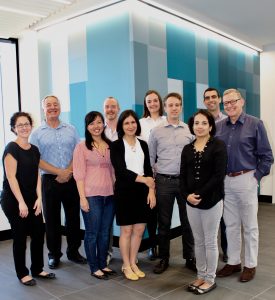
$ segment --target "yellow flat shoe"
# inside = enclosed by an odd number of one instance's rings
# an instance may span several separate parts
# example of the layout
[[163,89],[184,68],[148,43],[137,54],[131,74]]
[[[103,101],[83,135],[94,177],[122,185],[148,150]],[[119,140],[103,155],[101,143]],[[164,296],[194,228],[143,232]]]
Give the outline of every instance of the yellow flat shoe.
[[126,267],[123,267],[123,265],[121,270],[125,277],[129,280],[135,281],[139,279],[139,278],[133,271],[130,266]]
[[132,265],[131,268],[136,275],[140,278],[144,278],[145,277],[145,273],[140,270],[136,265]]

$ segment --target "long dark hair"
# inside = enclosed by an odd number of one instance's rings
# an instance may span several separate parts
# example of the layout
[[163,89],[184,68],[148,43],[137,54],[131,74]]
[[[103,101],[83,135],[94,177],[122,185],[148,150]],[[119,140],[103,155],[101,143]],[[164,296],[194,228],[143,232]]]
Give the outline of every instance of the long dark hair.
[[160,95],[157,91],[153,90],[148,90],[145,95],[144,98],[144,109],[143,116],[141,117],[146,118],[149,116],[151,116],[151,115],[148,108],[147,107],[146,102],[146,98],[147,96],[152,94],[156,94],[158,98],[160,107],[159,112],[159,116],[163,116],[163,106],[162,99]]
[[117,127],[118,138],[121,139],[122,139],[125,133],[123,129],[123,124],[124,120],[130,116],[132,116],[135,120],[137,124],[137,129],[135,135],[138,136],[139,136],[141,132],[141,128],[139,120],[136,114],[133,110],[124,110],[120,115],[118,120]]
[[[96,117],[100,117],[104,125],[104,118],[102,114],[100,112],[96,111],[90,111],[85,117],[85,144],[88,150],[93,150],[93,143],[94,141],[92,136],[88,129],[89,124],[93,122],[96,118]],[[101,134],[101,137],[109,146],[111,142],[106,136],[104,130],[103,131]]]

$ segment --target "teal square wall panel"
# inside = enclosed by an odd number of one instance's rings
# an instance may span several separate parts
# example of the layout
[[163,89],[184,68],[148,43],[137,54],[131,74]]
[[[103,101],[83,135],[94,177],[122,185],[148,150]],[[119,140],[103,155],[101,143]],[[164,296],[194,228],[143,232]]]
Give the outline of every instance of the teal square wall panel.
[[239,71],[245,71],[245,62],[246,58],[244,53],[240,52],[239,53],[238,51],[237,56],[236,66]]
[[217,41],[210,39],[208,41],[208,82],[210,87],[216,87],[216,88],[220,86],[219,66],[219,50]]
[[194,82],[190,82],[184,81],[183,84],[183,108],[184,118],[184,122],[187,122],[192,115],[197,111],[196,92],[196,83]]
[[142,105],[145,92],[149,89],[148,78],[148,66],[147,45],[139,43],[140,42],[133,42],[134,60],[134,67],[135,89],[135,102]]
[[258,75],[260,75],[260,56],[258,55],[254,55],[253,58],[253,72]]
[[128,108],[134,103],[134,75],[133,52],[130,41],[129,30],[129,15],[125,14],[91,25],[87,26],[87,53],[88,75],[88,81],[86,85],[86,91],[87,105],[96,110],[102,111],[103,103],[104,99],[109,96],[113,96],[118,99],[122,110]]
[[260,117],[260,99],[259,95],[256,95],[252,93],[248,92],[246,95],[246,111],[247,113],[257,117]]
[[167,54],[168,76],[170,78],[180,79],[185,81],[192,82],[196,82],[196,69],[195,34],[192,32],[175,25],[167,24],[166,29]]
[[85,131],[84,120],[85,116],[89,111],[94,110],[92,107],[88,108],[87,106],[86,108],[86,82],[82,82],[78,83],[70,84],[70,116],[71,122],[77,129],[80,136],[83,137],[85,136]]

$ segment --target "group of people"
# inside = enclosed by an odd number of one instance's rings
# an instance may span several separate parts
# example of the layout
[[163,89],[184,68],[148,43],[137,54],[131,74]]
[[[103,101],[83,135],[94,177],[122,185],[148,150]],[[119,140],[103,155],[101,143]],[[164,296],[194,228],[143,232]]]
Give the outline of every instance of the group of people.
[[[46,121],[31,134],[32,120],[29,114],[21,112],[15,113],[11,119],[11,129],[16,135],[15,141],[8,144],[3,155],[4,181],[1,199],[2,208],[10,222],[14,240],[13,249],[17,277],[25,285],[36,284],[34,277],[53,279],[56,274],[43,271],[43,232],[42,203],[45,220],[46,238],[49,254],[48,267],[53,269],[59,266],[61,255],[61,223],[60,216],[61,202],[64,208],[67,243],[67,258],[77,263],[86,263],[86,259],[80,255],[79,209],[81,209],[85,227],[84,246],[92,276],[104,280],[117,273],[108,266],[112,253],[112,225],[115,216],[120,229],[119,245],[122,259],[122,272],[128,280],[138,280],[146,275],[137,265],[137,256],[146,225],[148,230],[150,248],[148,254],[151,261],[160,258],[153,271],[159,275],[169,267],[171,222],[175,198],[177,202],[181,226],[183,257],[186,261],[186,267],[197,272],[197,279],[188,285],[188,290],[197,294],[208,293],[216,287],[215,276],[224,277],[241,271],[240,282],[246,282],[253,279],[256,271],[258,252],[257,190],[260,179],[269,173],[274,159],[262,120],[244,113],[243,108],[245,101],[237,89],[226,90],[223,95],[224,116],[220,110],[221,97],[217,89],[209,88],[203,94],[206,109],[199,109],[186,124],[180,120],[184,101],[179,93],[169,93],[163,100],[157,91],[149,90],[144,96],[144,114],[140,121],[133,110],[120,111],[119,102],[111,96],[104,100],[104,117],[100,112],[92,111],[85,116],[85,139],[81,142],[74,127],[61,121],[59,117],[61,109],[59,99],[54,96],[47,96],[42,101]],[[219,225],[221,225],[221,244],[225,266],[216,273],[219,253],[217,240]],[[31,235],[31,277],[25,263],[26,236]],[[244,268],[241,267],[241,231],[242,227],[245,241]],[[41,183],[39,168],[42,175]]]

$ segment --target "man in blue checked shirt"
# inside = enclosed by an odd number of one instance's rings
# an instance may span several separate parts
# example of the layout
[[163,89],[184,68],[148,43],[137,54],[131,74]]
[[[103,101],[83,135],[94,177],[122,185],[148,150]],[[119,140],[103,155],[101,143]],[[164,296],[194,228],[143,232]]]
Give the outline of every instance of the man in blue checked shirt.
[[78,134],[73,126],[62,122],[59,118],[61,110],[59,99],[55,96],[50,95],[45,97],[42,101],[42,106],[45,116],[45,120],[41,126],[32,133],[31,138],[31,143],[37,146],[41,154],[40,168],[42,169],[42,194],[43,210],[46,226],[46,238],[48,250],[48,262],[49,268],[54,269],[58,267],[62,255],[61,248],[61,202],[65,213],[65,223],[67,242],[67,258],[75,263],[86,264],[86,259],[80,255],[78,249],[81,245],[80,230],[80,202],[76,184],[72,176],[72,160],[74,148],[79,141]]
[[[263,122],[259,119],[243,112],[243,107],[245,102],[238,90],[234,89],[229,89],[224,92],[223,97],[224,110],[229,117],[216,124],[216,136],[220,139],[224,141],[227,147],[228,159],[227,174],[225,180],[224,216],[228,245],[228,263],[221,270],[217,272],[217,277],[225,277],[242,270],[239,280],[242,282],[247,282],[253,279],[256,272],[259,242],[259,235],[257,214],[258,210],[258,198],[257,196],[258,184],[262,177],[268,175],[273,161],[273,156],[265,128]],[[241,268],[242,229],[243,227],[244,247],[244,269]]]

